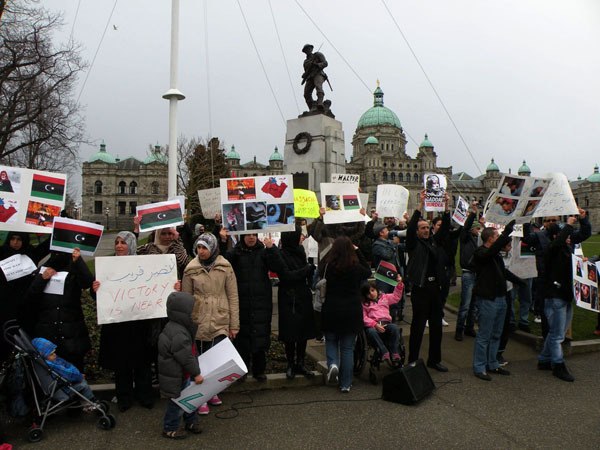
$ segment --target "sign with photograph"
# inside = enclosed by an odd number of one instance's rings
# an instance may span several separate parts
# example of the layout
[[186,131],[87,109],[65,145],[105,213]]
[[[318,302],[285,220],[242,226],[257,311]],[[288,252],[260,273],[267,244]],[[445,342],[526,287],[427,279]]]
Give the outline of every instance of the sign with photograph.
[[464,226],[468,215],[469,204],[465,199],[459,196],[457,201],[456,208],[452,216],[452,219],[461,226]]
[[588,261],[584,261],[581,257],[572,254],[573,274],[573,291],[577,306],[591,311],[600,312],[600,308],[598,292],[598,279],[600,268],[600,262],[593,263]]
[[445,175],[432,173],[425,173],[424,176],[425,202],[424,207],[426,211],[445,211],[445,197],[447,186],[447,181]]
[[407,210],[409,195],[409,190],[400,185],[388,184],[377,185],[376,204],[376,211],[380,217],[391,217],[400,218]]
[[221,213],[221,203],[220,188],[212,188],[210,189],[198,190],[198,196],[203,217],[209,219],[213,219],[215,215]]
[[223,226],[231,233],[240,234],[267,233],[281,231],[293,231],[295,227],[295,214],[293,180],[292,175],[272,175],[266,176],[233,178],[220,180],[220,191]]
[[364,217],[360,212],[362,207],[358,189],[358,184],[340,183],[320,183],[321,197],[321,204],[325,207],[326,213],[323,218],[324,224],[355,222],[364,221]]
[[66,180],[66,175],[49,172],[5,166],[0,166],[0,230],[8,230],[35,233],[51,233],[54,218],[60,216],[60,212],[64,208],[67,185]]

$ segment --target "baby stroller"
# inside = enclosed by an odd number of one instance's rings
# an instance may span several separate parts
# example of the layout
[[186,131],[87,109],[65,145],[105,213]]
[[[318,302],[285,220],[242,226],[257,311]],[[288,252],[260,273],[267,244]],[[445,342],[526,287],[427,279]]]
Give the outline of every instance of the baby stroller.
[[[377,346],[369,338],[364,328],[357,336],[354,353],[354,372],[357,376],[361,374],[367,362],[369,363],[369,381],[374,385],[378,384],[378,373],[381,369],[381,366],[383,362],[381,353]],[[402,328],[399,328],[400,334],[400,338],[398,352],[400,356],[400,360],[391,370],[397,370],[403,367],[406,356],[406,352],[402,332]]]
[[27,384],[31,389],[31,394],[33,398],[34,408],[33,424],[28,431],[27,437],[30,442],[39,442],[43,437],[43,429],[48,417],[66,410],[82,409],[95,412],[99,417],[97,424],[100,429],[107,430],[114,428],[117,420],[109,413],[109,404],[103,400],[95,402],[88,399],[75,389],[72,383],[63,378],[49,367],[42,356],[38,353],[25,332],[16,325],[5,327],[4,332],[5,340],[13,346],[16,353],[16,358],[21,360],[25,369]]

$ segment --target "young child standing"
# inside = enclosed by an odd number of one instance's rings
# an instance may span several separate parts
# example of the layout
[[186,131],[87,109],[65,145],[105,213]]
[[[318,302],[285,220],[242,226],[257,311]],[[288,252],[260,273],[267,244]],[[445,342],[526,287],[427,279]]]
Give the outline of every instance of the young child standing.
[[400,336],[400,329],[393,323],[389,310],[390,305],[398,303],[402,297],[404,286],[401,276],[399,274],[397,278],[398,283],[392,293],[388,294],[383,294],[379,292],[374,282],[365,283],[361,288],[363,315],[363,321],[366,328],[367,335],[378,348],[384,361],[390,366],[400,361],[401,357],[398,351]]
[[[202,433],[198,421],[198,415],[194,413],[186,413],[175,403],[170,399],[179,397],[181,391],[190,384],[190,377],[197,385],[203,382],[197,357],[193,355],[193,344],[197,329],[197,325],[192,322],[192,312],[194,305],[194,297],[189,294],[181,292],[172,292],[167,299],[167,313],[169,320],[158,338],[158,360],[159,382],[161,394],[168,398],[166,410],[163,422],[163,437],[171,439],[182,439],[187,436],[186,431],[196,434]],[[185,423],[185,430],[179,430],[182,415]]]
[[71,363],[59,357],[56,353],[57,345],[50,341],[44,338],[34,338],[31,343],[44,359],[49,368],[68,381],[72,383],[72,387],[89,400],[95,402],[97,401],[91,389],[83,377],[80,371]]

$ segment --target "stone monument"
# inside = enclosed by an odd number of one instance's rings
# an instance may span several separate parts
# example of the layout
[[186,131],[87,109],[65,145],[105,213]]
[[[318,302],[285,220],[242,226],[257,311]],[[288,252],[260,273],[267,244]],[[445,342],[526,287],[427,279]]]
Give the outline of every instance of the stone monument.
[[[331,87],[327,76],[323,70],[328,64],[323,54],[319,52],[313,52],[313,46],[307,43],[302,50],[306,55],[303,66],[302,84],[305,85],[304,92],[304,97],[309,109],[298,117],[287,121],[286,142],[284,149],[286,172],[294,175],[294,187],[315,191],[320,202],[320,182],[330,182],[332,173],[345,173],[345,153],[344,136],[341,122],[337,120],[331,110],[331,101],[324,99],[323,83],[326,82]],[[315,89],[317,96],[316,102],[311,94]]]

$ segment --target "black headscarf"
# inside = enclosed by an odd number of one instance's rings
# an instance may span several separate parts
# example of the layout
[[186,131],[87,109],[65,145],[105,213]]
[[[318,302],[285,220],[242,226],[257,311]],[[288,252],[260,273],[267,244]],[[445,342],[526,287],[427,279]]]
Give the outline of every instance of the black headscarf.
[[[28,254],[32,249],[30,245],[30,241],[29,234],[24,232],[8,231],[6,239],[2,246],[0,259],[4,259],[12,256],[16,254]],[[22,241],[22,245],[19,250],[15,250],[10,247],[10,240],[15,236],[19,236]]]

